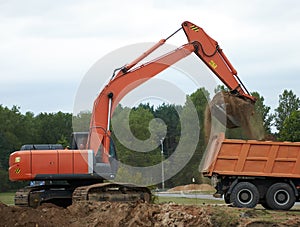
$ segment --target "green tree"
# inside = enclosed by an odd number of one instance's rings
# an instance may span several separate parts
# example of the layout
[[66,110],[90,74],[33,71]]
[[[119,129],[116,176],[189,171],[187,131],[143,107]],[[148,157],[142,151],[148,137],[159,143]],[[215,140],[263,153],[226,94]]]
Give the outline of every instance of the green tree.
[[176,106],[171,104],[167,104],[163,103],[162,105],[158,106],[155,110],[154,115],[155,117],[160,119],[166,124],[167,128],[167,133],[164,139],[164,155],[166,158],[170,156],[174,151],[178,145],[178,141],[180,137],[180,131],[181,127],[180,123],[179,114],[182,108],[181,106]]
[[[131,166],[150,166],[159,163],[161,158],[160,155],[160,151],[158,147],[160,135],[159,132],[163,130],[163,125],[156,121],[152,121],[154,118],[154,116],[148,108],[145,109],[143,105],[136,108],[132,109],[119,105],[116,109],[113,116],[112,121],[112,137],[115,143],[116,149],[118,154],[118,158],[121,162]],[[137,151],[134,149],[138,144],[142,144],[139,147],[145,146],[146,151],[146,146],[151,147],[155,147],[157,148],[149,152]],[[151,134],[150,129],[151,129],[153,134]]]
[[72,118],[73,128],[74,132],[87,132],[89,131],[91,115],[92,115],[90,111],[83,111],[81,112]]
[[72,131],[72,115],[68,113],[64,113],[60,111],[56,113],[42,113],[36,116],[35,122],[35,126],[37,131],[37,138],[36,143],[50,143],[48,144],[58,143],[62,136],[69,139],[71,135]]
[[26,118],[21,114],[19,110],[20,108],[16,106],[13,106],[12,109],[5,107],[0,106],[0,154],[1,166],[6,169],[8,168],[8,162],[9,154],[13,151],[18,150],[21,146],[23,142],[30,140],[30,137],[28,136],[30,129],[28,129]]
[[31,141],[35,134],[33,128],[33,124],[34,118],[32,113],[28,112],[24,115],[19,112],[20,107],[14,106],[10,109],[1,105],[0,106],[0,178],[2,179],[0,182],[0,191],[6,191],[18,188],[23,186],[25,184],[22,182],[10,182],[8,178],[8,162],[10,153],[14,151],[19,150],[22,144]]
[[143,109],[147,110],[151,113],[154,114],[154,106],[149,103],[143,104],[145,103],[141,103],[137,106],[139,107],[133,107],[132,110]]
[[300,141],[300,111],[293,111],[284,121],[280,132],[280,135],[279,139],[283,141],[287,141],[298,142]]
[[117,182],[131,182],[135,184],[136,185],[142,185],[142,184],[144,181],[142,174],[138,172],[130,172],[125,166],[121,166],[118,170],[118,173],[115,180]]
[[284,121],[292,112],[298,110],[300,106],[300,99],[294,94],[292,90],[284,90],[282,94],[280,95],[279,96],[279,104],[277,108],[275,110],[275,117],[274,115],[275,125],[276,127],[279,132],[279,137],[282,137],[280,136]]
[[264,102],[264,97],[262,96],[257,92],[252,92],[251,95],[255,97],[257,100],[255,104],[255,111],[259,116],[262,120],[265,132],[265,133],[270,134],[271,134],[271,128],[272,124],[271,124],[274,118],[274,115],[270,113],[271,107],[265,105]]
[[209,91],[207,91],[204,87],[196,90],[195,92],[190,95],[190,99],[191,99],[196,108],[201,125],[203,125],[204,119],[205,121],[204,115],[207,103],[210,101],[210,96]]
[[[180,121],[186,124],[181,127],[192,128],[195,123],[195,119],[191,118],[192,114],[190,109],[195,107],[197,112],[200,130],[199,136],[197,139],[194,137],[195,132],[191,131],[185,134],[181,134],[180,140],[191,141],[186,143],[187,144],[186,151],[191,148],[188,146],[193,146],[194,140],[198,141],[198,144],[196,144],[196,149],[186,166],[173,177],[167,181],[168,186],[173,186],[183,184],[189,184],[192,182],[192,178],[194,178],[196,183],[201,183],[202,181],[199,171],[199,166],[202,159],[203,154],[205,150],[204,122],[205,118],[205,112],[206,106],[209,100],[209,92],[204,88],[199,88],[199,89],[186,98],[187,100],[181,112],[181,116]],[[188,100],[191,100],[191,104]],[[185,155],[183,152],[181,155]]]
[[20,149],[21,145],[26,144],[43,143],[61,143],[64,145],[69,144],[68,138],[69,140],[72,130],[72,119],[71,114],[59,112],[50,114],[46,113],[42,113],[36,116],[32,112],[20,113],[20,107],[14,106],[10,109],[1,105],[0,106],[0,178],[2,179],[0,182],[0,190],[9,190],[18,188],[23,186],[27,182],[10,182],[8,179],[8,170],[9,156],[11,153]]
[[214,89],[214,93],[216,94],[222,91],[231,91],[224,85],[216,85],[218,86]]
[[65,135],[61,135],[60,139],[56,142],[59,144],[60,144],[65,148],[70,145],[70,143],[68,139],[67,139]]

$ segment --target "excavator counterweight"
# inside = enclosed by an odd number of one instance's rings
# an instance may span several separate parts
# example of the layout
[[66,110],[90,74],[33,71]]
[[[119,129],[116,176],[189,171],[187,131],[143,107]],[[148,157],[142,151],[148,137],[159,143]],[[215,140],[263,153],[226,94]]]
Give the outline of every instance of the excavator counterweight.
[[[16,204],[35,207],[45,202],[53,202],[67,204],[71,201],[90,200],[106,200],[115,201],[142,200],[147,202],[151,201],[151,192],[145,187],[140,187],[123,183],[104,183],[104,180],[114,179],[118,168],[117,157],[117,152],[111,138],[110,123],[111,116],[122,98],[131,91],[182,59],[193,53],[201,59],[207,66],[228,88],[236,97],[254,103],[255,99],[249,94],[237,76],[237,73],[216,41],[206,34],[202,28],[185,20],[180,28],[167,38],[160,41],[129,64],[119,68],[116,73],[95,99],[91,118],[89,132],[75,133],[71,150],[63,150],[58,148],[37,150],[32,149],[14,152],[10,155],[9,178],[14,181],[25,180],[46,182],[47,184],[29,187],[22,189],[16,193]],[[147,56],[161,46],[172,36],[182,29],[186,35],[188,42],[174,50],[154,60],[138,65]],[[228,119],[228,112],[225,116],[230,126],[235,126],[239,123],[233,118],[236,113],[234,111]],[[215,102],[220,110],[229,110],[225,99],[225,107],[221,103]]]

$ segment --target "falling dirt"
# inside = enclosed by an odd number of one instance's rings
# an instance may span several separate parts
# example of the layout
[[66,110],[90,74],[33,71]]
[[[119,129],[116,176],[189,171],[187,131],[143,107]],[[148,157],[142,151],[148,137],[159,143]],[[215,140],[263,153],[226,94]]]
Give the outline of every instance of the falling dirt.
[[251,101],[240,97],[230,93],[231,92],[224,92],[224,91],[216,94],[206,109],[205,116],[205,133],[207,137],[210,135],[213,125],[212,117],[216,118],[222,125],[229,129],[240,127],[244,135],[249,139],[255,139],[260,140],[264,139],[264,133],[263,122],[261,117],[255,110],[255,104]]

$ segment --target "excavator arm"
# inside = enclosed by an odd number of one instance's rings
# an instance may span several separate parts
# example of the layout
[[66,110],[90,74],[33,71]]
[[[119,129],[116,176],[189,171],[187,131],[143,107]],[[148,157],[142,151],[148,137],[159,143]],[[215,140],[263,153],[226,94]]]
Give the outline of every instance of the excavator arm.
[[[237,76],[237,73],[219,46],[218,43],[206,34],[203,29],[187,21],[182,23],[182,27],[167,38],[161,40],[147,51],[131,63],[124,66],[119,71],[104,88],[95,100],[90,125],[90,129],[87,147],[95,152],[102,150],[102,160],[105,164],[109,162],[110,133],[110,121],[113,111],[124,96],[134,89],[161,72],[192,53],[195,53],[211,70],[231,91],[239,96],[249,100],[255,102],[255,98],[250,95]],[[173,35],[183,28],[188,40],[188,43],[152,61],[146,63],[134,68],[140,62],[146,57],[162,45]]]
[[203,29],[191,23],[186,21],[187,22],[183,22],[182,26],[189,42],[193,43],[195,47],[195,51],[194,52],[211,70],[231,91],[231,92],[236,93],[241,96],[251,100],[255,102],[255,98],[251,96],[237,75],[237,72],[228,59],[220,47],[217,42],[208,35],[207,35]]
[[[216,41],[211,38],[199,27],[189,22],[184,22],[181,28],[167,38],[160,41],[131,63],[123,66],[104,88],[95,100],[90,125],[89,133],[77,133],[73,135],[76,143],[72,149],[62,149],[53,145],[30,146],[23,150],[13,152],[10,156],[9,166],[9,176],[12,181],[27,180],[46,181],[45,185],[26,187],[16,192],[15,199],[15,205],[36,207],[45,202],[51,202],[59,205],[68,206],[74,201],[85,201],[89,200],[102,201],[151,201],[151,191],[146,187],[139,187],[131,184],[103,183],[103,179],[113,179],[117,170],[117,165],[114,156],[114,147],[111,140],[110,123],[111,116],[121,99],[132,90],[182,59],[193,53],[197,55],[209,68],[235,95],[240,97],[247,102],[253,103],[255,99],[249,94],[238,78],[236,71],[230,63],[218,45]],[[146,57],[166,42],[172,36],[183,28],[188,40],[188,43],[156,59],[137,66]],[[85,149],[76,145],[85,143],[87,136],[88,138]],[[103,159],[99,161],[98,151]]]

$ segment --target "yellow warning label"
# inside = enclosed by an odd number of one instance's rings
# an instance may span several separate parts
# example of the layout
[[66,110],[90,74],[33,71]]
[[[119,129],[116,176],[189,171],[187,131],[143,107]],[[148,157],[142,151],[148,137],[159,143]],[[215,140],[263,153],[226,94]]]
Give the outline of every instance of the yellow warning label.
[[196,32],[200,31],[199,30],[199,27],[195,26],[196,25],[192,25],[191,24],[190,29]]
[[210,64],[212,68],[216,69],[217,68],[217,64],[212,60],[210,60],[209,64]]
[[17,168],[15,171],[16,174],[19,174],[21,172],[20,168]]

